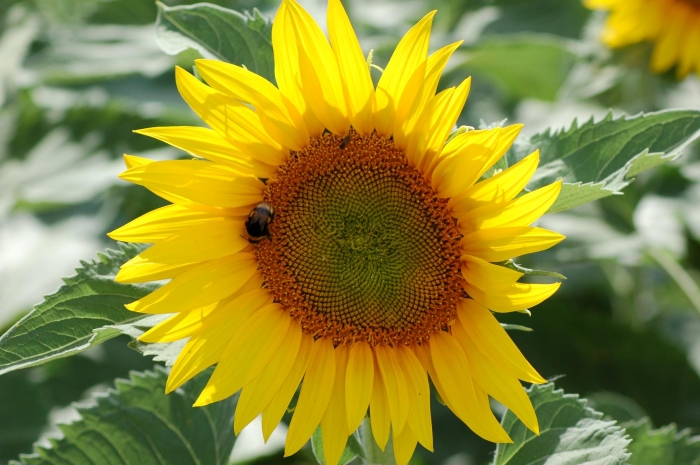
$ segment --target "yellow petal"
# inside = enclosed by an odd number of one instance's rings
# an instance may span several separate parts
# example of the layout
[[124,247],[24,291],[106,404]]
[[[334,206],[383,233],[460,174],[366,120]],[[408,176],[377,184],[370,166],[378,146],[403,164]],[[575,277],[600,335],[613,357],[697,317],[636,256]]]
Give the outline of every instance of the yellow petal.
[[186,229],[158,243],[141,253],[142,258],[161,263],[180,264],[211,260],[220,258],[240,252],[248,245],[248,240],[243,237],[245,229],[244,225],[247,217],[234,217],[209,222]]
[[202,328],[204,319],[210,314],[219,306],[223,306],[224,301],[220,301],[197,309],[179,313],[153,327],[138,338],[139,341],[153,343],[166,342],[170,342],[189,337]]
[[309,134],[302,116],[294,106],[285,104],[285,99],[280,91],[272,84],[264,78],[242,67],[216,60],[199,59],[194,61],[197,69],[207,83],[217,90],[249,104],[255,108],[260,118],[261,123],[269,135],[283,146],[298,151],[306,147],[309,141]]
[[375,364],[375,371],[373,379],[373,385],[370,404],[370,419],[373,436],[379,448],[384,451],[389,438],[391,423],[391,418],[387,393],[380,372],[379,367]]
[[137,338],[141,341],[151,343],[171,342],[191,336],[204,328],[209,321],[208,317],[214,312],[221,311],[226,312],[231,311],[230,303],[241,296],[250,292],[257,291],[248,298],[254,298],[258,294],[261,301],[271,303],[272,299],[267,291],[261,288],[263,283],[262,273],[255,273],[241,289],[228,298],[203,307],[179,313],[152,328]]
[[401,345],[397,347],[397,356],[406,378],[409,397],[409,413],[407,419],[408,426],[412,432],[412,435],[427,449],[433,451],[433,439],[430,410],[430,390],[426,371],[423,367],[413,351],[405,346]]
[[199,211],[178,205],[169,205],[149,212],[109,233],[109,237],[117,241],[130,242],[151,243],[160,241],[185,229],[212,221],[218,221],[221,217],[215,216],[207,212]]
[[475,256],[487,261],[496,262],[510,259],[515,257],[548,249],[562,241],[566,236],[544,229],[533,227],[512,227],[508,228],[481,229],[464,236],[461,242],[462,250],[465,254]]
[[276,168],[251,158],[233,146],[225,139],[213,130],[201,127],[181,126],[171,126],[167,127],[156,127],[133,131],[136,133],[154,138],[199,157],[220,163],[241,174],[266,178],[270,177],[276,173]]
[[271,304],[255,312],[241,325],[231,332],[231,341],[223,352],[215,370],[196,402],[193,406],[204,406],[224,399],[236,393],[246,384],[258,376],[280,347],[289,327],[290,319],[289,315],[280,304]]
[[[407,81],[402,92],[398,97],[394,114],[394,120],[389,132],[393,134],[394,142],[397,147],[405,151],[411,146],[409,135],[405,132],[404,127],[408,124],[411,117],[411,110],[421,102],[417,102],[424,82],[427,65],[427,60],[423,60],[413,72]],[[425,109],[418,117],[418,119],[414,125],[414,128],[423,126]],[[434,98],[432,94],[427,102]],[[443,99],[448,94],[443,94]],[[412,130],[411,135],[416,132]],[[425,106],[429,106],[429,102]]]
[[327,129],[336,134],[340,135],[348,132],[350,125],[348,118],[344,92],[339,69],[333,51],[324,34],[310,15],[293,0],[284,0],[299,44],[299,62],[302,87],[308,103],[312,110]]
[[561,189],[562,182],[560,180],[508,202],[502,204],[486,205],[472,210],[458,218],[458,229],[465,235],[479,229],[501,228],[521,226],[528,226],[542,216],[556,200]]
[[285,458],[297,452],[309,439],[320,422],[327,408],[331,395],[335,379],[336,365],[335,353],[332,342],[327,337],[316,340],[313,346],[313,351],[292,419],[289,426],[285,448]]
[[399,433],[404,427],[408,416],[409,404],[408,390],[405,376],[396,355],[395,350],[383,345],[379,345],[374,348],[383,383],[386,389],[393,430]]
[[277,352],[259,375],[253,380],[244,386],[237,403],[234,420],[234,431],[236,435],[246,426],[258,416],[279,391],[290,372],[298,355],[302,342],[303,333],[298,323],[291,321],[281,347],[284,349]]
[[508,408],[531,430],[536,434],[539,434],[538,420],[531,402],[520,382],[499,364],[486,357],[469,337],[461,325],[452,325],[452,336],[460,343],[469,361],[475,382],[489,395]]
[[[199,211],[211,213],[216,216],[224,216],[228,214],[228,210],[223,208],[208,206],[200,204],[182,196],[165,190],[165,191],[156,187],[150,187],[146,186],[150,191],[162,198],[180,206]],[[142,167],[149,165],[158,163],[157,161],[125,154],[124,159],[127,171],[133,168]]]
[[452,410],[473,431],[484,439],[494,442],[512,442],[490,410],[487,403],[485,408],[482,400],[478,398],[473,381],[473,377],[467,357],[458,342],[449,333],[439,332],[433,334],[430,339],[429,346],[433,365]]
[[347,369],[345,380],[346,404],[347,408],[348,430],[351,434],[359,427],[366,414],[369,405],[373,387],[374,369],[374,359],[369,344],[362,342],[357,342],[350,348]]
[[461,259],[463,263],[462,270],[462,274],[467,283],[482,289],[493,291],[503,290],[513,285],[524,274],[502,266],[492,264],[477,257],[467,255],[463,255]]
[[[421,86],[417,96],[410,102],[405,99],[401,99],[397,111],[399,115],[404,115],[396,119],[403,122],[401,128],[394,131],[394,136],[395,144],[401,148],[405,148],[407,144],[407,140],[416,126],[417,121],[422,114],[429,100],[434,96],[442,73],[452,53],[464,42],[460,41],[441,48],[428,57],[425,71],[421,82]],[[411,103],[410,109],[404,110],[401,106],[409,103]]]
[[468,78],[459,85],[444,103],[444,106],[438,103],[434,107],[429,103],[426,113],[424,122],[418,124],[422,127],[412,133],[412,138],[416,136],[422,132],[418,146],[417,155],[414,159],[418,160],[417,166],[422,170],[429,166],[430,162],[441,150],[462,111],[470,89],[471,82],[471,78]]
[[509,201],[516,197],[524,188],[536,170],[539,160],[539,151],[536,151],[506,170],[476,184],[450,198],[448,205],[452,208],[453,216],[458,217],[464,215],[469,211],[484,205]]
[[229,300],[217,311],[210,313],[204,322],[201,330],[192,336],[180,353],[170,372],[166,386],[166,393],[171,392],[208,367],[219,361],[223,351],[230,340],[230,335],[259,308],[272,302],[272,295],[264,289],[258,289]]
[[700,15],[696,10],[688,13],[692,18],[687,25],[679,62],[676,72],[676,76],[680,79],[684,78],[695,68],[696,62],[700,61]]
[[360,134],[371,134],[374,129],[374,114],[375,96],[374,87],[365,58],[352,26],[340,0],[328,0],[327,20],[329,36],[340,72],[348,108],[350,122],[355,130]]
[[158,263],[145,259],[140,254],[133,258],[121,266],[120,270],[114,280],[120,283],[138,283],[173,278],[196,266],[198,263],[180,264],[168,264]]
[[281,386],[270,402],[263,410],[262,427],[264,440],[267,441],[281,420],[306,371],[313,352],[314,344],[313,338],[303,333],[301,344],[296,358],[289,373],[283,381]]
[[458,320],[468,335],[481,349],[483,353],[488,355],[502,365],[508,365],[516,377],[524,381],[534,383],[545,383],[546,381],[531,365],[526,359],[491,312],[484,306],[471,299],[463,299],[457,307]]
[[399,99],[403,93],[408,82],[416,69],[420,66],[425,66],[427,52],[429,43],[432,21],[436,11],[432,11],[408,31],[398,44],[378,83],[376,93],[376,105],[375,124],[378,135],[389,136],[395,123],[395,114]]
[[145,313],[174,313],[207,305],[230,296],[246,283],[257,270],[257,261],[253,255],[248,253],[240,253],[235,255],[203,263],[189,269],[177,276],[171,281],[145,297],[126,306],[129,310]]
[[676,62],[682,50],[681,44],[683,43],[682,36],[685,29],[686,16],[678,14],[677,7],[671,6],[668,15],[669,24],[674,24],[674,27],[668,27],[663,30],[654,47],[651,60],[651,70],[657,73],[663,73],[670,69]]
[[345,400],[345,384],[346,370],[348,358],[348,350],[347,345],[341,344],[335,349],[336,365],[336,375],[331,396],[325,413],[321,421],[321,426],[324,456],[326,465],[337,465],[342,455],[346,445],[349,434],[347,427],[347,418]]
[[176,71],[176,82],[178,90],[183,98],[193,110],[204,122],[236,148],[250,157],[272,165],[279,165],[285,162],[288,154],[281,145],[272,139],[265,130],[257,113],[243,103],[207,86],[192,75],[177,66]]
[[394,454],[396,462],[396,465],[407,465],[414,452],[417,442],[416,438],[409,428],[405,428],[400,434],[393,433],[393,440]]
[[125,180],[148,188],[155,191],[161,191],[199,203],[216,207],[235,208],[241,208],[245,206],[251,206],[261,201],[264,184],[255,177],[240,175],[221,165],[209,162],[196,160],[171,160],[152,163],[131,168],[122,173],[119,177]]
[[536,284],[516,283],[504,290],[488,292],[470,284],[466,283],[464,287],[468,295],[481,304],[494,311],[499,312],[509,312],[527,309],[540,303],[550,297],[559,287],[561,283],[543,284]]
[[[439,197],[446,198],[460,194],[473,185],[481,176],[480,172],[485,163],[496,162],[495,149],[500,137],[501,127],[486,131],[469,131],[457,136],[452,140],[460,138],[461,144],[451,147],[449,142],[440,156],[441,160],[432,171],[431,184]],[[451,154],[448,156],[444,156],[446,152]]]

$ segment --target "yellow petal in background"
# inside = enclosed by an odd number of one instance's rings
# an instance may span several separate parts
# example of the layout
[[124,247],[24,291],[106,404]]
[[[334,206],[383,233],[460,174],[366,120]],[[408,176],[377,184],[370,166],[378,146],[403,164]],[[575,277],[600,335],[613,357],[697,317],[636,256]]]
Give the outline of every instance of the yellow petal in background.
[[474,256],[490,262],[496,262],[510,259],[515,257],[548,249],[562,241],[566,236],[542,228],[522,226],[516,227],[485,229],[478,230],[464,236],[461,241],[462,251],[466,254]]
[[436,11],[431,11],[408,31],[398,44],[377,85],[376,96],[376,124],[377,135],[389,136],[395,124],[395,114],[399,99],[403,93],[408,81],[419,66],[425,66],[426,57],[429,44],[432,21]]
[[375,92],[369,69],[358,40],[343,6],[339,0],[329,0],[328,5],[327,18],[329,37],[340,73],[347,103],[349,118],[353,127],[358,133],[363,135],[372,133],[374,129],[374,118]]
[[546,381],[529,363],[491,312],[484,306],[471,299],[463,299],[457,307],[458,321],[472,340],[481,348],[482,352],[488,355],[502,365],[509,367],[514,376],[524,381],[534,383],[545,383]]
[[345,387],[348,427],[348,432],[352,433],[359,427],[367,412],[371,397],[373,387],[374,371],[374,359],[369,344],[362,342],[357,342],[350,347],[345,382]]
[[307,369],[294,413],[289,426],[285,448],[285,458],[297,452],[309,439],[320,422],[327,408],[330,399],[334,384],[336,369],[335,353],[332,342],[327,338],[322,338],[315,341],[313,347],[313,353]]
[[299,51],[299,61],[301,82],[305,97],[309,106],[326,128],[337,135],[347,134],[350,126],[342,81],[334,53],[324,34],[310,15],[293,0],[284,0],[287,12],[291,18],[292,27],[297,37],[297,42],[300,46]]
[[548,298],[559,288],[561,283],[543,284],[536,284],[516,283],[507,289],[493,292],[488,292],[470,284],[466,283],[464,287],[469,296],[481,304],[490,309],[497,312],[509,312],[523,310],[527,309],[540,303]]
[[501,266],[493,264],[476,257],[467,255],[463,255],[461,259],[463,263],[462,268],[462,274],[467,283],[482,289],[496,291],[505,289],[513,285],[524,274],[517,271]]
[[405,428],[400,434],[393,433],[393,440],[394,454],[396,462],[396,465],[407,465],[415,450],[417,444],[417,440],[415,436],[409,428]]

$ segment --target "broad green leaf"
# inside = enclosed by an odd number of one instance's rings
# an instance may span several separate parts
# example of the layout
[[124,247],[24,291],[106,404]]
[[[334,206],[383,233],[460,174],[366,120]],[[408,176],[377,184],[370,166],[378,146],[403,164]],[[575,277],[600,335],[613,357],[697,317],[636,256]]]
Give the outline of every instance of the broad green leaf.
[[634,421],[639,420],[647,416],[645,410],[636,402],[632,399],[619,393],[607,391],[598,391],[585,395],[588,401],[588,405],[595,410],[603,413],[605,418],[614,420],[621,424]]
[[559,90],[570,70],[576,58],[576,54],[569,49],[564,41],[546,37],[524,35],[505,38],[490,37],[467,51],[464,67],[471,72],[488,76],[509,96],[516,99],[533,98],[549,101],[555,100]]
[[625,430],[612,421],[601,421],[602,414],[586,406],[586,400],[580,399],[578,395],[566,394],[561,390],[555,390],[553,384],[534,385],[527,391],[537,414],[540,427],[540,436],[536,435],[527,429],[511,411],[507,411],[501,423],[515,443],[509,444],[498,444],[493,465],[545,464],[574,465],[586,463],[593,463],[601,465],[617,465],[628,464],[630,455],[627,447],[630,442]]
[[144,355],[153,357],[154,361],[162,362],[167,366],[172,366],[188,339],[184,339],[168,343],[144,343],[138,340],[138,337],[157,324],[171,317],[171,313],[164,315],[150,315],[142,319],[135,321],[104,328],[98,331],[109,331],[113,329],[117,330],[121,333],[129,336],[133,339],[129,346]]
[[566,210],[587,202],[616,194],[621,194],[621,190],[633,181],[633,177],[649,169],[676,159],[680,156],[682,148],[698,136],[700,129],[700,110],[665,110],[663,111],[613,119],[612,113],[598,123],[592,119],[580,126],[575,121],[569,130],[555,132],[547,131],[532,137],[526,142],[517,142],[499,167],[503,168],[512,164],[536,149],[540,149],[541,159],[540,166],[527,187],[530,191],[562,178],[564,182],[562,192],[548,213]]
[[644,418],[636,422],[624,424],[629,435],[632,439],[632,443],[627,447],[632,454],[630,465],[700,465],[700,436],[691,436],[690,430],[684,429],[679,432],[675,424],[671,424],[658,429],[652,429],[649,418]]
[[203,57],[216,59],[243,66],[274,83],[274,68],[271,38],[271,22],[263,18],[258,10],[254,9],[252,14],[244,14],[215,5],[204,3],[183,6],[169,7],[158,1],[158,13],[156,38],[159,45],[168,54],[177,54],[190,48],[197,50]]
[[[339,460],[338,465],[346,465],[358,456],[363,458],[366,458],[364,449],[359,438],[359,433],[355,432],[354,434],[350,435],[344,451]],[[317,461],[322,465],[326,465],[323,446],[321,427],[319,425],[313,434],[311,440],[312,450]]]
[[121,330],[116,325],[132,323],[144,317],[128,310],[123,305],[139,299],[155,289],[156,284],[121,284],[113,281],[120,265],[142,251],[142,246],[120,244],[120,251],[108,250],[106,254],[98,254],[98,260],[82,263],[75,276],[64,279],[65,284],[55,293],[46,297],[44,301],[0,337],[0,374],[19,369],[42,364],[50,360],[73,355],[121,334]]
[[236,438],[231,428],[237,397],[233,396],[211,406],[195,408],[191,406],[208,380],[211,370],[202,373],[184,386],[168,395],[164,394],[167,372],[158,366],[154,372],[132,373],[129,380],[116,380],[115,388],[106,395],[94,396],[95,406],[77,407],[82,419],[73,423],[59,426],[64,438],[51,441],[51,448],[35,447],[35,454],[20,457],[22,465],[38,465],[64,463],[83,465],[116,463],[167,464],[199,464],[226,465]]

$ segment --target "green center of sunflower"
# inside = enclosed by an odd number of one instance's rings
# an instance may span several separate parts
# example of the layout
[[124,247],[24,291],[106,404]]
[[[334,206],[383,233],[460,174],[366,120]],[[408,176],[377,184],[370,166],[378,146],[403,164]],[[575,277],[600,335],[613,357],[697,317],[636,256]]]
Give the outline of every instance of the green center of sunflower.
[[445,329],[454,317],[456,304],[463,292],[460,262],[459,234],[444,199],[439,199],[418,171],[408,165],[404,154],[388,139],[376,135],[360,136],[352,132],[349,140],[327,133],[316,139],[302,152],[293,152],[275,179],[268,181],[265,198],[275,209],[275,218],[269,227],[272,239],[256,243],[256,253],[267,285],[275,297],[301,324],[304,331],[316,337],[332,337],[335,344],[364,340],[373,344],[409,344],[427,339],[432,332]]

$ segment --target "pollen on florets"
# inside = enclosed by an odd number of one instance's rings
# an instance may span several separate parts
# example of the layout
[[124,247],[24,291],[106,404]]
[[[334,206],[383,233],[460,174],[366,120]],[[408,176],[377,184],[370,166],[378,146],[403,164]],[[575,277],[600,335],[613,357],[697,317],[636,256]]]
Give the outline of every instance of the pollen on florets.
[[292,153],[275,178],[268,181],[264,200],[275,207],[275,220],[269,227],[272,240],[256,243],[256,253],[265,282],[277,302],[281,303],[300,324],[305,332],[316,337],[331,337],[336,344],[366,341],[372,344],[412,344],[428,339],[433,332],[447,329],[455,315],[457,302],[463,296],[459,241],[461,237],[444,199],[439,198],[417,170],[409,165],[403,152],[394,146],[393,140],[373,134],[361,136],[352,131],[349,138],[327,133],[313,140],[305,150]]

